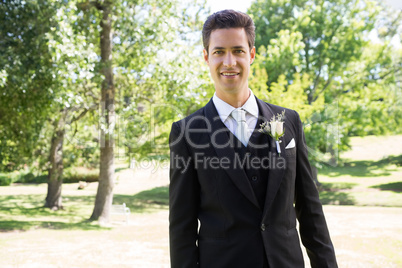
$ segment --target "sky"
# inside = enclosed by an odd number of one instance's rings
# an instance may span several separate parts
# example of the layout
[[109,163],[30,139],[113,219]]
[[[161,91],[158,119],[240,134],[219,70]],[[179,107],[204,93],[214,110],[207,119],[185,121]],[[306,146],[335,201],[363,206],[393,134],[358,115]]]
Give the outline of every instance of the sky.
[[225,9],[231,9],[239,11],[246,12],[248,8],[251,4],[252,0],[207,0],[207,4],[211,7],[211,12],[214,12]]
[[[251,4],[252,0],[207,0],[207,4],[211,7],[211,12],[214,12],[225,9],[233,9],[239,11],[246,12],[248,8]],[[402,9],[402,0],[384,0],[382,1],[387,3],[394,8],[401,9]]]

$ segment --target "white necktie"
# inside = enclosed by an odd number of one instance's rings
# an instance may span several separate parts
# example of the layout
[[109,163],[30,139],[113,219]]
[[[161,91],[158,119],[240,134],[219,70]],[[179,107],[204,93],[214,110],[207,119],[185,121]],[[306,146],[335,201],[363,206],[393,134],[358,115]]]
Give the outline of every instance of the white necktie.
[[248,140],[249,139],[248,128],[246,121],[246,112],[244,109],[240,108],[241,109],[237,109],[233,110],[231,114],[234,119],[235,119],[237,123],[237,127],[235,131],[235,136],[241,141],[244,146],[247,146]]

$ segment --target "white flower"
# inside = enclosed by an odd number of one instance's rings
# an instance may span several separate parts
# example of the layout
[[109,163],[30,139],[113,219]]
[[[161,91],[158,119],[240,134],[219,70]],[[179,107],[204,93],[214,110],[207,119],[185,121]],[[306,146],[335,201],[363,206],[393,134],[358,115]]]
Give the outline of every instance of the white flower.
[[275,122],[270,122],[271,137],[275,137],[276,131],[276,123],[278,122],[273,121]]
[[274,122],[270,122],[271,130],[271,136],[273,137],[282,136],[283,132],[283,122],[277,121],[272,121]]
[[277,122],[277,127],[276,125],[278,135],[280,135],[280,136],[284,134],[284,130],[283,126],[284,122]]
[[273,116],[269,122],[267,121],[261,124],[260,127],[261,127],[259,131],[272,137],[275,141],[279,141],[280,143],[279,139],[283,136],[285,131],[284,126],[284,121],[285,111],[281,112],[283,113],[276,115],[278,116]]
[[261,124],[260,127],[261,127],[259,131],[272,137],[275,141],[277,149],[279,156],[281,152],[279,144],[281,142],[280,138],[283,136],[285,131],[284,126],[284,119],[285,111],[281,112],[283,113],[277,115],[276,118],[274,115],[272,118],[269,122],[267,121]]

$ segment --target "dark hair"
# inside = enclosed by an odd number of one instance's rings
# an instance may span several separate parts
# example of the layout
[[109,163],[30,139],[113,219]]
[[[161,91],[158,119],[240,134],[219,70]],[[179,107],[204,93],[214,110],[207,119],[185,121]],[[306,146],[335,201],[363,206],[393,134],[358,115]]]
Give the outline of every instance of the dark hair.
[[255,27],[253,21],[250,16],[244,13],[232,10],[223,10],[218,12],[214,13],[208,17],[204,24],[202,32],[203,44],[204,48],[208,51],[209,47],[210,36],[213,30],[219,29],[240,28],[244,28],[247,36],[250,49],[254,47],[255,37]]

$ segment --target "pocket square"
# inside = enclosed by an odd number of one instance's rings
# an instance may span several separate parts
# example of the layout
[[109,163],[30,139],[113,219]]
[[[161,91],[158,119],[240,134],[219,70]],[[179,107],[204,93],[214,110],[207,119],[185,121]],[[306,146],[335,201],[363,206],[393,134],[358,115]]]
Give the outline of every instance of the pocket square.
[[295,141],[293,137],[292,139],[289,143],[285,148],[286,149],[290,149],[295,147]]

